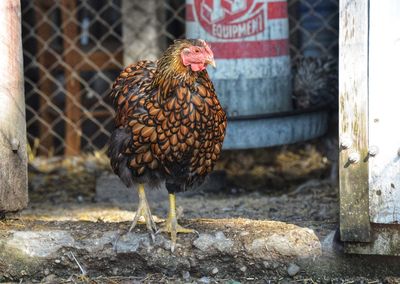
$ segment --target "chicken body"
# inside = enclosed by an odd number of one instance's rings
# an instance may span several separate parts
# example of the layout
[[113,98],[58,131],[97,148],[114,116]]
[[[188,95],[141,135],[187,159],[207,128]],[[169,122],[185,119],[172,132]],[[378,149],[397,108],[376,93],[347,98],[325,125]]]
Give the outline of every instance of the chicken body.
[[[182,40],[174,43],[157,62],[141,61],[129,66],[122,71],[112,87],[111,95],[116,112],[115,127],[110,140],[109,154],[113,170],[128,187],[137,184],[150,184],[154,186],[164,182],[170,195],[171,206],[175,207],[175,198],[174,194],[201,183],[212,169],[220,154],[225,133],[226,123],[226,115],[219,102],[212,83],[205,69],[205,65],[198,64],[198,58],[194,57],[192,66],[186,60],[182,52],[188,53],[189,48],[195,56],[199,49],[208,47],[203,40]],[[213,56],[203,50],[205,54],[204,58]],[[144,209],[137,214],[147,214]],[[154,226],[154,222],[148,228]]]

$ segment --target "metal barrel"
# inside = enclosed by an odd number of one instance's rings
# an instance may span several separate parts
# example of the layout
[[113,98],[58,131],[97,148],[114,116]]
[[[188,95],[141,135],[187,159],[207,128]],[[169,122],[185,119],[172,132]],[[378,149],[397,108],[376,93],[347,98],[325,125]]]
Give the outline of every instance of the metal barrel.
[[290,64],[289,51],[287,2],[272,0],[186,0],[186,38],[201,38],[209,43],[216,59],[217,69],[209,71],[211,77],[220,100],[229,117],[237,117],[252,115],[262,115],[292,110]]

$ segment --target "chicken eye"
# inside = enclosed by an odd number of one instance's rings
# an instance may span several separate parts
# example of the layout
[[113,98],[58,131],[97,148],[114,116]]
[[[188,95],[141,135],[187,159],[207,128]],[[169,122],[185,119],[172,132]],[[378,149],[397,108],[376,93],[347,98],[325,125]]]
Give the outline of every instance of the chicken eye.
[[195,52],[198,53],[201,51],[199,49],[195,49]]

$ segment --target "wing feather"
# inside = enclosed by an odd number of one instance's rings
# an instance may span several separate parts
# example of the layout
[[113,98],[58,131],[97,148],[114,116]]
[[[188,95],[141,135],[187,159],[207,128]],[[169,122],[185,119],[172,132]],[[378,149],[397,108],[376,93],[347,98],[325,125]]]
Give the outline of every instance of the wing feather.
[[221,107],[212,84],[206,72],[200,72],[195,84],[186,82],[177,85],[170,95],[159,102],[158,97],[159,90],[150,88],[155,73],[156,63],[148,61],[141,61],[124,69],[117,78],[110,94],[116,111],[115,122],[116,128],[128,130],[129,136],[118,150],[112,149],[114,141],[111,141],[110,150],[113,169],[117,173],[121,167],[121,163],[125,163],[136,180],[144,176],[154,176],[184,180],[185,184],[189,186],[204,179],[205,175],[211,171],[221,152],[226,126],[226,115]]

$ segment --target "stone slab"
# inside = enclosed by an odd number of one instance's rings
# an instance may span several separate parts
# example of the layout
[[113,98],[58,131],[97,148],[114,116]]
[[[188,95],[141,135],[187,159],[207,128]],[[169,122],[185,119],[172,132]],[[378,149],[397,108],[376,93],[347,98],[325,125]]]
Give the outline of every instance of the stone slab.
[[157,271],[167,274],[182,274],[189,270],[192,275],[211,275],[218,270],[219,276],[230,275],[252,275],[264,272],[266,263],[275,267],[274,273],[286,273],[286,265],[297,259],[313,259],[321,255],[321,245],[313,230],[279,222],[242,219],[202,219],[200,220],[190,220],[190,227],[195,228],[200,234],[178,235],[178,244],[174,253],[170,252],[170,239],[168,235],[158,234],[153,242],[142,226],[130,233],[124,234],[116,241],[121,232],[113,225],[103,223],[95,225],[91,222],[69,222],[61,227],[55,223],[40,223],[39,229],[10,228],[0,239],[0,275],[4,275],[2,280],[10,280],[29,277],[29,279],[42,279],[49,273],[62,277],[81,273],[78,264],[91,276],[112,275],[117,271],[119,276],[134,275]]

